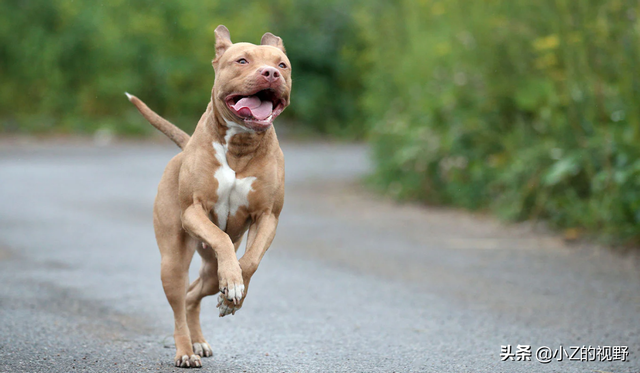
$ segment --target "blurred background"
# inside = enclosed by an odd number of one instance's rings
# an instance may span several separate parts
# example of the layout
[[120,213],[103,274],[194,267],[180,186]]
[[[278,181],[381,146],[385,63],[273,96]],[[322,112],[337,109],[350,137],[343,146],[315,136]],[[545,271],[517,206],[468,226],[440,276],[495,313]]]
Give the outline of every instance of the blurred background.
[[213,80],[214,28],[223,23],[231,30],[232,40],[258,43],[265,30],[282,37],[293,65],[294,81],[292,104],[281,121],[292,131],[307,136],[367,141],[371,145],[374,171],[368,181],[379,190],[401,200],[414,200],[491,212],[506,220],[544,220],[570,238],[592,236],[609,243],[634,244],[640,240],[640,79],[640,8],[636,0],[547,0],[520,2],[505,0],[462,1],[426,0],[355,0],[187,1],[183,0],[85,1],[63,0],[5,0],[0,3],[0,133],[7,135],[42,135],[111,133],[121,136],[147,136],[155,133],[122,94],[132,92],[161,114],[191,133],[208,101]]
[[[232,317],[218,318],[215,297],[205,298],[201,321],[215,358],[203,360],[205,371],[238,372],[598,372],[640,372],[640,249],[640,194],[640,3],[636,0],[272,0],[268,1],[178,0],[1,0],[0,5],[0,284],[0,372],[94,372],[151,371],[174,372],[173,317],[159,281],[160,260],[153,235],[151,211],[162,169],[180,151],[147,123],[123,94],[133,93],[162,115],[191,134],[209,100],[213,82],[214,30],[220,23],[230,28],[232,40],[258,43],[266,30],[282,37],[293,66],[292,104],[275,124],[286,160],[286,202],[274,244],[262,261],[242,311]],[[625,359],[565,361],[502,361],[503,348],[523,346],[537,347],[615,346],[627,348]],[[191,280],[198,276],[198,255],[191,267]],[[614,251],[602,243],[631,249]]]

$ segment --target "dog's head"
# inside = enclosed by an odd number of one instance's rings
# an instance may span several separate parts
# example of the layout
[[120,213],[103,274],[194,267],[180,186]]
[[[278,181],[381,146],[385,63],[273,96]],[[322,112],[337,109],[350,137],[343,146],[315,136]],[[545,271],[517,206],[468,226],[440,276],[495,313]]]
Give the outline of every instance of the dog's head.
[[215,29],[216,43],[216,57],[212,62],[215,72],[215,81],[212,92],[212,98],[217,110],[226,120],[230,120],[256,131],[264,131],[272,125],[273,121],[289,104],[291,85],[291,68],[290,63],[286,55],[282,39],[270,33],[265,33],[262,38],[260,46],[248,43],[231,43],[229,30],[225,26],[221,25]]

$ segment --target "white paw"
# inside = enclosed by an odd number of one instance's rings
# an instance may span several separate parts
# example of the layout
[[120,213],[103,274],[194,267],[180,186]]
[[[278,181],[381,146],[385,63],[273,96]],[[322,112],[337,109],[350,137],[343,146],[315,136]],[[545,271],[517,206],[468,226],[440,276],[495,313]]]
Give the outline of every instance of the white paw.
[[235,305],[239,304],[242,299],[244,295],[245,286],[243,284],[237,285],[239,284],[234,284],[228,287],[221,288],[220,291],[219,297],[225,297],[229,302],[233,302]]
[[193,349],[195,354],[200,356],[203,357],[208,357],[212,356],[212,350],[208,343],[204,342],[200,343],[193,343]]
[[234,315],[236,311],[240,309],[240,306],[230,302],[226,298],[222,293],[220,293],[218,298],[218,302],[217,307],[219,310],[219,317],[223,317],[230,314]]
[[175,359],[175,366],[177,367],[188,368],[198,368],[202,367],[200,356],[196,355],[191,355],[191,358],[187,355],[183,355],[182,357],[179,357]]

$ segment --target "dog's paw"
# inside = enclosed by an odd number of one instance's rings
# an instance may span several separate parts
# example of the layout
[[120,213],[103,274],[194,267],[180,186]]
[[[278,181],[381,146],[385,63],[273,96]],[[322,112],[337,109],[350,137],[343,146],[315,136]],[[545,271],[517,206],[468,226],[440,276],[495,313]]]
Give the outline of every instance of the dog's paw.
[[176,367],[187,368],[198,368],[202,367],[200,356],[194,354],[190,356],[186,355],[176,357],[175,361],[175,365]]
[[229,269],[224,270],[220,269],[218,273],[220,296],[222,296],[230,302],[237,305],[242,299],[244,295],[245,287],[243,283],[242,273],[239,264],[237,264]]
[[221,293],[218,297],[218,302],[217,307],[219,310],[219,317],[223,317],[230,314],[234,315],[236,311],[238,311],[242,306],[241,302],[234,303],[230,301]]
[[205,342],[200,342],[202,343],[195,342],[197,343],[193,343],[193,349],[195,354],[200,356],[203,357],[209,357],[213,355],[212,350],[209,344]]
[[244,295],[245,288],[243,284],[235,284],[228,287],[224,287],[220,289],[219,298],[223,298],[227,300],[235,305],[239,304],[242,299],[243,299]]

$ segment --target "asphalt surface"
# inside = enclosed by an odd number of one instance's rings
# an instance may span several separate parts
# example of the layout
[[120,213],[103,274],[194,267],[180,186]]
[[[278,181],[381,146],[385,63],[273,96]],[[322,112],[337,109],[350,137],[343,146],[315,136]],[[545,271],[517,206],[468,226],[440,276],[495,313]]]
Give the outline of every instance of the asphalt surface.
[[[214,296],[203,301],[202,327],[214,351],[214,356],[203,360],[202,372],[640,372],[640,267],[637,254],[624,254],[591,245],[567,245],[560,238],[521,226],[505,226],[491,219],[452,210],[412,205],[399,205],[368,192],[357,183],[370,169],[365,147],[357,145],[283,143],[287,166],[287,199],[276,238],[256,274],[243,309],[233,316],[218,319]],[[185,370],[173,367],[172,313],[163,293],[159,277],[159,256],[152,229],[151,212],[157,184],[166,163],[178,150],[175,146],[160,144],[118,144],[99,147],[88,144],[4,143],[0,144],[0,372],[169,372]],[[546,365],[536,361],[535,352],[542,346],[571,351],[571,346],[628,346],[626,362],[579,361],[557,356]],[[501,361],[501,346],[511,345],[514,353],[519,345],[531,345],[532,361]],[[192,279],[197,273],[198,259],[192,265]]]

